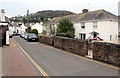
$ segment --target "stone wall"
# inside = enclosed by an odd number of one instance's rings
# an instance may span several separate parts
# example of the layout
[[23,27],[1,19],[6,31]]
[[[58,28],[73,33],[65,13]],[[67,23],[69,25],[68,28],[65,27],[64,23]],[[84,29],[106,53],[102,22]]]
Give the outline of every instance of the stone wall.
[[49,45],[53,46],[54,45],[53,40],[54,42],[53,37],[41,36],[39,36],[39,41],[42,42],[43,42]]
[[112,64],[119,66],[120,66],[120,43],[119,45],[117,44],[108,43],[102,42],[94,42],[93,47],[93,59],[94,59],[106,62]]
[[53,46],[60,49],[70,52],[83,56],[87,55],[88,51],[87,45],[87,41],[83,41],[76,39],[69,38],[63,37],[45,37],[41,36],[40,35],[39,40]]
[[54,47],[64,50],[70,52],[83,56],[87,55],[88,51],[87,45],[87,41],[83,41],[76,39],[69,38],[61,37],[55,37],[54,40]]

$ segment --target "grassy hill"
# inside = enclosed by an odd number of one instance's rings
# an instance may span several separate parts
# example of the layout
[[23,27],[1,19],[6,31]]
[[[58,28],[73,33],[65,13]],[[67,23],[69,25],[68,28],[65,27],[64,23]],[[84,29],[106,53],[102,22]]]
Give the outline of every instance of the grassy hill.
[[73,12],[62,10],[54,10],[56,11],[50,10],[45,10],[43,11],[39,11],[35,13],[29,14],[28,16],[26,15],[22,16],[18,16],[10,18],[11,21],[18,22],[25,22],[23,23],[31,22],[35,23],[36,22],[44,22],[48,21],[48,20],[53,18],[56,17],[63,16],[67,15],[74,14]]

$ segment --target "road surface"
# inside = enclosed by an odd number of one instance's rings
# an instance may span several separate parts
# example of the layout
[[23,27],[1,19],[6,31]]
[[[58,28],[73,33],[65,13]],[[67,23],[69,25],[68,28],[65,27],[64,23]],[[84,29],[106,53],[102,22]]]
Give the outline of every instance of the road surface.
[[28,42],[25,40],[19,37],[14,37],[14,39],[19,45],[23,50],[21,51],[25,51],[32,59],[33,60],[37,63],[37,65],[41,67],[48,76],[118,76],[118,69],[113,67],[113,66],[108,65],[101,63],[90,60],[88,60],[84,58],[72,55],[72,54],[65,53],[65,52],[54,48],[37,42]]

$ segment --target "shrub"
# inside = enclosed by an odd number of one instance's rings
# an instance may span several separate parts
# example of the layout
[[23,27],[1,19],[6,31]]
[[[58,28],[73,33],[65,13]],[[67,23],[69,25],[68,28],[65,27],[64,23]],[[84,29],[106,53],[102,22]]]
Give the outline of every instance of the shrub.
[[31,32],[32,33],[38,34],[38,30],[36,29],[32,29]]

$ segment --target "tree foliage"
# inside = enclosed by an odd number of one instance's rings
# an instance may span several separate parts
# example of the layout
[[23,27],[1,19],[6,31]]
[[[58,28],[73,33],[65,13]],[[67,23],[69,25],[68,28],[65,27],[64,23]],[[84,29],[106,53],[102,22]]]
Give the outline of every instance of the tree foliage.
[[26,32],[30,33],[31,31],[31,27],[28,27],[26,30]]
[[38,34],[38,30],[37,29],[33,29],[32,28],[31,33]]
[[74,23],[72,23],[67,19],[63,19],[63,21],[62,19],[58,25],[57,32],[57,34],[55,35],[60,36],[67,37],[74,38],[75,30],[73,24]]

